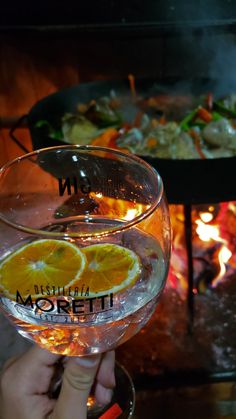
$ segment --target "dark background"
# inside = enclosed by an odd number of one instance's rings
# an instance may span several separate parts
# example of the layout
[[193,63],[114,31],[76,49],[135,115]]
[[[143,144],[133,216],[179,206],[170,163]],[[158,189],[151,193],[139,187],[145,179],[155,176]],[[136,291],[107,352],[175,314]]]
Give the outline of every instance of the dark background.
[[172,78],[183,82],[190,87],[195,79],[204,78],[217,79],[216,92],[224,93],[236,91],[235,67],[236,63],[236,0],[230,0],[160,0],[112,0],[82,1],[68,0],[64,1],[48,0],[4,0],[0,6],[0,118],[18,116],[27,113],[38,100],[56,91],[81,83],[97,80],[108,80],[125,79],[131,72],[136,78],[151,77],[161,81],[167,78]]
[[34,1],[32,0],[10,0],[1,2],[0,11],[0,23],[2,27],[14,25],[20,26],[27,25],[103,25],[112,24],[125,25],[137,23],[159,23],[174,24],[177,22],[191,22],[195,23],[209,22],[215,24],[218,20],[223,21],[235,19],[236,14],[236,2],[233,0],[201,0],[197,1],[179,0],[101,0],[93,1],[89,0],[81,1],[69,0],[65,1],[49,0]]

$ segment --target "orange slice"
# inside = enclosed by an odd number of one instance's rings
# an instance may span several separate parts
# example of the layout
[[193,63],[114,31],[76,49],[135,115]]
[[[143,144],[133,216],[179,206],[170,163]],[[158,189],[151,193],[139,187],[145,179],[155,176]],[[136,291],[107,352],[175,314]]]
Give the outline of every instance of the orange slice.
[[0,286],[5,295],[15,298],[17,289],[23,297],[30,294],[32,297],[36,297],[35,292],[35,286],[44,288],[50,286],[63,287],[67,289],[79,278],[86,265],[86,257],[77,246],[69,242],[61,240],[46,239],[42,239],[27,244],[19,248],[9,256],[3,260],[0,266]]
[[89,289],[89,296],[99,296],[111,293],[116,293],[134,284],[138,278],[141,272],[141,268],[139,258],[132,250],[115,244],[106,243],[104,244],[96,244],[83,248],[82,250],[86,257],[87,263],[85,270],[76,283],[78,287],[84,286],[84,288]]

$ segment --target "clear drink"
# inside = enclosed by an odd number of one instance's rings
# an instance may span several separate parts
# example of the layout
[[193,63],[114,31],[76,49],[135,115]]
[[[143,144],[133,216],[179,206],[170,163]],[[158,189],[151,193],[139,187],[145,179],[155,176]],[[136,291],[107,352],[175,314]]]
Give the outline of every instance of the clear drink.
[[[79,238],[72,241],[82,251],[87,245],[111,243],[133,252],[138,257],[140,270],[134,282],[118,291],[100,292],[97,297],[90,294],[89,288],[84,284],[80,285],[76,284],[69,287],[60,286],[60,282],[50,283],[43,288],[36,276],[31,289],[27,295],[22,295],[21,290],[15,289],[15,298],[9,298],[5,293],[1,293],[1,305],[3,310],[16,327],[20,334],[36,342],[41,346],[51,351],[65,355],[84,355],[107,351],[123,343],[139,331],[151,316],[155,308],[164,284],[168,267],[168,262],[157,239],[154,235],[146,233],[137,227],[133,227],[127,230],[121,230],[109,236],[101,236],[92,242],[87,243]],[[45,227],[43,231],[63,231],[69,234],[85,224],[71,219],[70,222],[51,224],[49,228]],[[85,228],[100,230],[115,228],[120,222],[96,218]],[[8,249],[8,253],[13,254],[20,248],[16,246],[14,249]]]
[[[154,311],[166,280],[170,257],[171,235],[169,213],[161,178],[154,168],[138,157],[107,148],[88,146],[60,146],[35,151],[10,162],[0,170],[0,308],[20,333],[50,351],[67,356],[83,356],[113,349],[137,333],[146,323]],[[123,376],[116,374],[116,393],[119,389],[119,381],[124,386]],[[91,414],[95,414],[93,403]],[[127,396],[123,393],[120,400]]]

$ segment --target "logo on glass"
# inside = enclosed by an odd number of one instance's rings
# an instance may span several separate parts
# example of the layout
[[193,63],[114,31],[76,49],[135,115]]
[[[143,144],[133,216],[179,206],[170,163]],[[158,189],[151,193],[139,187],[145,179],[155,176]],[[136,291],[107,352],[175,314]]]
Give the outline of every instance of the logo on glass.
[[63,196],[65,194],[70,195],[77,194],[81,192],[82,194],[87,195],[91,192],[91,184],[90,179],[86,176],[85,176],[78,178],[75,176],[71,177],[61,178],[58,178],[58,186],[59,196]]

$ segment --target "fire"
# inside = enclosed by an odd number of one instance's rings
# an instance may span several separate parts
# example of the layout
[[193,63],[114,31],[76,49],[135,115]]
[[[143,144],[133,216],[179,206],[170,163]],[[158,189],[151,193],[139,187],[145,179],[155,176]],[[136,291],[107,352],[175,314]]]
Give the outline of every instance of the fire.
[[218,256],[219,260],[220,267],[220,271],[216,278],[214,279],[212,283],[212,287],[216,287],[218,284],[222,279],[226,273],[226,265],[227,263],[230,259],[232,255],[232,252],[225,246],[223,246],[220,251]]
[[201,219],[204,223],[207,223],[213,220],[213,214],[209,212],[203,212],[201,213],[200,211],[199,215]]
[[213,220],[213,216],[212,212],[199,213],[200,218],[195,221],[197,226],[196,231],[200,240],[207,242],[213,241],[222,244],[218,254],[219,272],[217,276],[213,280],[211,284],[212,287],[216,287],[218,284],[224,277],[227,271],[227,264],[232,256],[232,253],[228,246],[227,240],[222,237],[220,233],[220,229],[219,225],[213,224],[206,224]]
[[[213,205],[204,205],[193,207],[192,212],[192,233],[194,280],[194,292],[201,292],[209,286],[214,288],[226,277],[231,268],[236,269],[235,257],[232,252],[232,242],[236,246],[236,204],[232,202]],[[172,254],[169,274],[168,279],[168,285],[176,290],[183,299],[186,297],[188,286],[188,264],[185,240],[184,213],[182,205],[170,205],[170,212],[172,228]],[[149,207],[139,203],[105,196],[100,192],[90,194],[99,205],[99,213],[108,217],[111,215],[124,221],[131,221]],[[204,283],[206,275],[208,278],[208,282]],[[153,229],[157,227],[153,223]]]
[[103,214],[108,217],[111,216],[116,216],[117,219],[121,219],[124,221],[130,221],[137,217],[150,207],[150,205],[146,205],[139,203],[116,198],[109,197],[105,196],[100,192],[93,193],[93,191],[90,195],[99,205],[99,214]]
[[226,266],[232,256],[232,252],[230,250],[227,246],[228,246],[227,240],[221,237],[219,225],[205,224],[212,221],[214,217],[212,213],[205,212],[207,213],[200,213],[199,215],[201,219],[197,219],[195,222],[197,226],[196,232],[201,240],[207,242],[213,241],[222,245],[219,251],[218,256],[218,261],[220,270],[217,276],[213,280],[211,286],[215,288],[225,275],[227,271]]
[[[192,237],[193,259],[194,281],[194,292],[202,292],[208,287],[215,288],[221,282],[231,275],[236,268],[234,247],[236,250],[236,206],[235,202],[231,202],[213,205],[204,205],[193,207],[192,212]],[[171,208],[171,219],[173,231],[172,252],[171,267],[169,277],[169,285],[177,289],[182,298],[185,298],[188,278],[188,264],[186,252],[184,221],[184,216],[183,207],[173,205]]]
[[137,211],[136,209],[128,209],[124,217],[125,220],[129,221],[134,219],[136,215]]
[[204,223],[204,222],[200,220],[196,220],[195,222],[197,225],[196,232],[201,240],[207,242],[212,240],[217,241],[221,241],[221,239],[219,235],[219,230],[217,226],[212,225],[208,225]]

